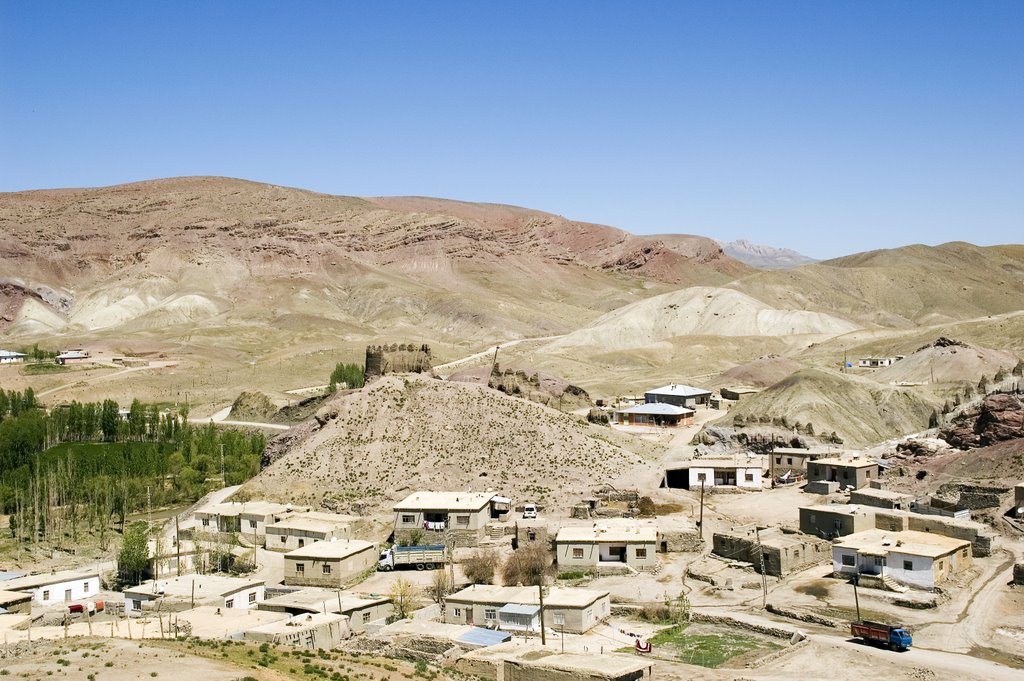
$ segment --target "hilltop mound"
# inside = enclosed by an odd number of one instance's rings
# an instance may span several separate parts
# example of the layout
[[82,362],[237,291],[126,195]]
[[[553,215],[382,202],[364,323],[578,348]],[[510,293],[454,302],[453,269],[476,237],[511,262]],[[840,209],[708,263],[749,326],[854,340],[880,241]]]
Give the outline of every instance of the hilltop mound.
[[277,413],[278,409],[273,403],[268,396],[260,392],[242,392],[232,405],[229,415],[229,420],[258,422],[267,421]]
[[727,288],[691,287],[652,297],[615,310],[601,317],[593,323],[550,344],[551,349],[591,346],[613,349],[625,349],[644,346],[675,337],[696,335],[723,336],[839,335],[857,329],[856,325],[827,314],[794,309],[774,308],[751,296]]
[[789,426],[810,423],[818,434],[836,432],[846,444],[858,447],[871,445],[898,436],[926,429],[933,410],[942,406],[940,401],[918,389],[881,386],[868,379],[820,369],[804,369],[739,403],[720,423],[732,423],[737,417],[748,423],[765,419],[772,421],[784,419]]
[[542,404],[563,410],[568,410],[591,406],[592,402],[587,392],[582,388],[571,383],[563,378],[524,367],[514,365],[507,367],[497,367],[493,374],[490,366],[480,367],[457,372],[448,377],[449,381],[484,385],[508,394],[523,397]]
[[722,372],[713,383],[716,386],[742,386],[767,387],[779,382],[803,368],[802,364],[791,359],[774,354],[770,354]]
[[1001,369],[1011,371],[1018,362],[1017,356],[1007,352],[976,347],[940,336],[934,343],[928,345],[890,366],[876,372],[871,376],[881,383],[913,382],[924,383],[978,382],[983,375],[991,378]]
[[634,488],[644,476],[656,475],[644,456],[656,452],[652,446],[540,405],[481,386],[441,381],[419,376],[388,376],[361,390],[333,399],[308,423],[288,435],[288,445],[256,478],[245,484],[245,491],[255,497],[292,500],[343,508],[355,500],[379,511],[416,489],[496,491],[518,500],[532,500],[565,509],[600,483],[612,482]]

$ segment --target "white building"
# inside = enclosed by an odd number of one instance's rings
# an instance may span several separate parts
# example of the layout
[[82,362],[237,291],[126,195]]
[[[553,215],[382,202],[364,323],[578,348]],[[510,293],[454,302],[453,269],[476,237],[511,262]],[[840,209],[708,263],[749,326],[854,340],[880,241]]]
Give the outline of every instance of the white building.
[[740,460],[730,459],[694,459],[689,461],[673,463],[666,466],[665,487],[700,490],[702,486],[706,489],[718,486],[731,486],[759,491],[762,487],[762,478],[764,465],[760,456]]
[[873,529],[849,535],[833,545],[833,569],[836,574],[851,574],[867,575],[881,578],[888,577],[901,583],[930,590],[948,578],[968,568],[972,562],[971,542],[933,533],[908,530],[895,532],[878,529]]
[[100,589],[100,579],[98,573],[69,570],[65,571],[19,577],[3,582],[4,590],[32,593],[33,602],[41,605],[52,605],[91,598],[97,595]]
[[190,607],[202,605],[230,609],[246,609],[255,608],[258,601],[265,599],[265,581],[217,575],[190,575],[168,579],[149,580],[124,591],[125,605],[125,613],[130,616],[142,614],[146,604],[161,600],[167,603],[169,608],[172,601]]
[[645,400],[646,404],[663,403],[691,409],[700,406],[708,406],[712,395],[711,391],[682,384],[671,384],[645,391]]
[[25,359],[26,355],[23,353],[5,350],[0,350],[0,364],[22,363]]

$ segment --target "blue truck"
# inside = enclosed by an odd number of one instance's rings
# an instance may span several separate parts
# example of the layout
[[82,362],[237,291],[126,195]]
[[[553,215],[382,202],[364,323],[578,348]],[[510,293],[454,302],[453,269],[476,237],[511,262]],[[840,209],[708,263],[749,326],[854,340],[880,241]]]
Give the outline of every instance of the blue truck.
[[882,645],[898,651],[904,651],[912,646],[912,636],[900,625],[890,625],[866,621],[851,622],[851,635],[867,642]]

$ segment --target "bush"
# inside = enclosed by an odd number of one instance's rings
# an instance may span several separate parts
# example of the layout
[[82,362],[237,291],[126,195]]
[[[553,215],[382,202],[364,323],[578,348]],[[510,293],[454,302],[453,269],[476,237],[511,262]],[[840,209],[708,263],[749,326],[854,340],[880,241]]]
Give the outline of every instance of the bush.
[[464,574],[471,584],[489,584],[493,582],[494,576],[498,566],[499,559],[497,553],[492,550],[477,549],[470,557],[463,561],[462,565]]
[[656,513],[656,509],[653,500],[648,496],[644,496],[639,499],[638,507],[639,515],[643,517],[653,517]]
[[538,543],[531,543],[514,551],[502,568],[502,577],[505,585],[521,584],[525,586],[535,586],[543,583],[548,576],[554,573],[551,556],[546,547]]

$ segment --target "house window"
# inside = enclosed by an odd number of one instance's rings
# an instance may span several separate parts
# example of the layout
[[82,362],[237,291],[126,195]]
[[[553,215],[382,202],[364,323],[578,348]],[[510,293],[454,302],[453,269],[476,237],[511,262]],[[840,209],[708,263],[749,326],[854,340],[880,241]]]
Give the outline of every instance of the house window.
[[304,563],[296,563],[295,566],[295,570],[297,574],[304,574]]
[[753,482],[754,478],[754,477],[753,473],[745,473],[745,480],[748,482]]
[[282,535],[280,537],[280,541],[283,543],[287,542],[286,541],[286,536]]
[[497,608],[485,608],[484,613],[485,620],[492,621],[497,619]]
[[913,568],[913,564],[911,560],[904,560],[903,563],[903,569],[906,570],[912,570]]
[[776,457],[775,463],[778,465],[781,465],[781,457]]
[[697,476],[697,480],[701,482],[705,481],[706,479],[706,474],[704,473],[698,473]]
[[855,566],[855,557],[852,555],[842,555],[842,564],[845,566]]
[[83,582],[83,592],[88,593],[90,588],[89,586],[89,582],[87,582],[89,581]]
[[248,521],[250,529],[251,528],[256,528],[257,526],[257,521],[252,519]]
[[795,549],[794,549],[793,553],[793,557],[794,559],[798,559],[799,557],[799,550]]
[[575,559],[582,559],[584,556],[584,552],[582,548],[573,548],[572,553],[572,557]]
[[326,575],[330,575],[332,570],[332,566],[329,564],[324,564],[322,567],[322,574]]
[[248,595],[248,601],[250,604],[256,602],[257,596],[256,592],[250,592]]
[[401,517],[401,522],[404,524],[415,524],[415,516],[411,514],[403,514]]
[[469,526],[469,515],[457,515],[456,518],[456,524],[462,526]]
[[528,540],[531,541],[536,541],[537,537],[537,532],[533,530],[529,530],[531,531],[528,531]]
[[210,519],[208,518],[203,518],[202,521],[203,526],[209,526],[210,524]]
[[132,609],[135,611],[141,611],[142,609],[142,601],[139,599],[133,599],[132,602]]
[[841,473],[841,477],[845,479],[848,478],[848,471],[844,470],[842,470]]
[[299,538],[298,541],[298,547],[304,547],[304,540],[303,538]]
[[225,608],[233,608],[234,606],[234,599],[229,599],[225,601]]
[[866,472],[866,477],[869,478],[871,477],[871,472],[872,471],[868,470]]
[[962,550],[962,557],[966,558],[968,555],[968,550],[969,549],[965,548],[963,549]]
[[647,559],[647,548],[636,548],[635,553],[637,559]]
[[42,600],[46,601],[50,599],[50,592],[49,590],[45,590],[43,591]]
[[458,618],[462,616],[461,609],[462,608],[455,608],[454,607],[453,612],[454,617]]
[[553,614],[553,620],[554,624],[560,626],[564,625],[565,621],[565,617],[564,613],[558,612]]
[[793,464],[793,460],[791,457],[787,457],[787,464],[791,465]]
[[370,622],[371,618],[371,612],[367,611],[362,613],[362,622],[365,624]]

